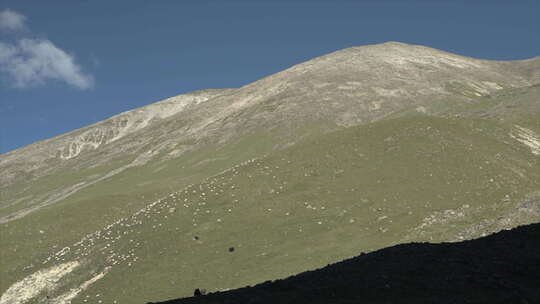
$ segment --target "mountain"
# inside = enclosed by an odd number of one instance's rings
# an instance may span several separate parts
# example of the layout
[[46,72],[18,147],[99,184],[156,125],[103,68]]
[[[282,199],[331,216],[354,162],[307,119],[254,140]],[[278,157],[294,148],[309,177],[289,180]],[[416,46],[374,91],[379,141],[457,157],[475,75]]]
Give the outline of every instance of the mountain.
[[[457,241],[540,220],[540,57],[521,61],[501,62],[468,58],[421,46],[393,42],[349,48],[302,63],[238,89],[198,90],[117,115],[97,124],[0,155],[1,185],[0,219],[2,242],[0,265],[0,303],[38,303],[48,297],[59,303],[94,301],[128,303],[191,295],[195,286],[206,286],[210,291],[233,288],[290,275],[369,251],[409,241]],[[237,248],[231,255],[226,249]]]
[[414,303],[537,303],[540,299],[540,257],[540,224],[533,224],[498,233],[478,239],[456,243],[442,243],[438,244],[420,243],[402,244],[365,254],[319,269],[299,274],[282,280],[270,281],[254,286],[196,297],[160,302],[161,304],[246,303],[258,304],[271,303]]

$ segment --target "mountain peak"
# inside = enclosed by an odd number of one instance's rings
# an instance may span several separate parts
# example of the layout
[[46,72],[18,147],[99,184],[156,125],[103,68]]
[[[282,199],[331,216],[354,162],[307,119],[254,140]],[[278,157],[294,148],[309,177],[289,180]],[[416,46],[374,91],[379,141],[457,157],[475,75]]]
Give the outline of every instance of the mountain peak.
[[356,46],[353,48],[357,48],[376,47],[397,48],[408,48],[420,46],[412,44],[396,41],[387,41],[385,42],[373,44]]

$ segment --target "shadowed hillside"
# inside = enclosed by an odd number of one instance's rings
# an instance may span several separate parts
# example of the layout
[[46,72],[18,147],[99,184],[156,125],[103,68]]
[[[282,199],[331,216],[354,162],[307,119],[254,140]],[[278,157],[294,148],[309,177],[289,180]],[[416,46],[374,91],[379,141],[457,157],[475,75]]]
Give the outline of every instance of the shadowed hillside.
[[457,243],[413,243],[398,245],[355,257],[317,270],[305,272],[282,280],[270,281],[254,286],[189,298],[160,302],[160,304],[204,304],[233,303],[237,304],[304,303],[433,303],[441,304],[452,303],[540,303],[540,227],[539,223],[500,232],[483,238]]

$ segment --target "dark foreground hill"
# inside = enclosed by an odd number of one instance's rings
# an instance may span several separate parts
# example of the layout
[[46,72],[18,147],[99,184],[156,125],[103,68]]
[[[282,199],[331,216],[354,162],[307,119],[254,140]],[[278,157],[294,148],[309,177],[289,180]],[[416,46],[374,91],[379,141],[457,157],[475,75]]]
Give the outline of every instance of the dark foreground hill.
[[305,272],[282,280],[270,281],[254,286],[195,297],[166,301],[161,304],[222,303],[249,304],[278,303],[477,303],[540,303],[540,223],[537,223],[494,234],[483,238],[455,243],[411,243],[394,246],[358,256],[317,270]]

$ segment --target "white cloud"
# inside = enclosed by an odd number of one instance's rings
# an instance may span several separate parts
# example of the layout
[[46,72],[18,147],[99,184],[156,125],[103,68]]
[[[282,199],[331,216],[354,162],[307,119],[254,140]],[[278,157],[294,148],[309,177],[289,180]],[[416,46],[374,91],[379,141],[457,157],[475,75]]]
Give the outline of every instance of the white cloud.
[[52,79],[61,80],[69,84],[82,89],[87,89],[93,86],[93,78],[89,75],[84,74],[75,62],[73,57],[54,45],[51,41],[47,40],[29,39],[20,39],[17,44],[13,44],[0,43],[0,69],[8,74],[12,79],[15,87],[22,88],[45,84],[46,80]]
[[[81,70],[80,66],[76,64],[73,55],[69,54],[55,45],[49,40],[43,39],[27,38],[23,38],[12,42],[0,41],[0,72],[7,76],[8,80],[14,87],[21,88],[43,85],[49,80],[54,80],[61,81],[81,89],[87,89],[92,87],[94,83],[92,76],[85,73]],[[24,22],[26,18],[22,15],[9,10],[5,10],[0,13],[0,29],[17,30],[21,30],[25,28]]]
[[0,12],[0,30],[9,31],[17,31],[24,30],[25,28],[25,23],[26,17],[23,15],[8,9],[6,9]]

